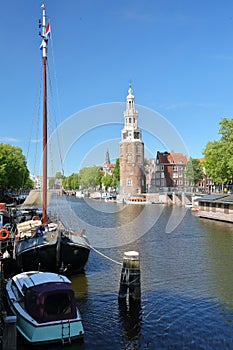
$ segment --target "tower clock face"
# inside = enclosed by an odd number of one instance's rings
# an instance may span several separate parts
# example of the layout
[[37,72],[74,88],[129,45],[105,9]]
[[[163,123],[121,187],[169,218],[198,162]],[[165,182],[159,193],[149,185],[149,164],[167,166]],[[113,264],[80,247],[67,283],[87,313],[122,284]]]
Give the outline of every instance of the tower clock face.
[[140,137],[139,132],[135,131],[134,134],[134,139],[139,139],[139,135]]

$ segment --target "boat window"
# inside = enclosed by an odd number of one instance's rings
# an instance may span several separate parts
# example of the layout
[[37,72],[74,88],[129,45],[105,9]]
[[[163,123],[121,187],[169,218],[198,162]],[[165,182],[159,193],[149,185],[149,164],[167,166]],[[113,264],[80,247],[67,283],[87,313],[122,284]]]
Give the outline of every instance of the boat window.
[[44,302],[44,311],[43,320],[46,321],[50,321],[62,319],[68,319],[75,318],[77,315],[76,311],[76,307],[74,299],[69,293],[65,292],[57,292],[57,293],[49,295],[46,296]]
[[58,293],[55,295],[51,295],[46,297],[44,307],[44,312],[48,315],[66,314],[70,313],[71,309],[70,300],[69,296],[65,293]]

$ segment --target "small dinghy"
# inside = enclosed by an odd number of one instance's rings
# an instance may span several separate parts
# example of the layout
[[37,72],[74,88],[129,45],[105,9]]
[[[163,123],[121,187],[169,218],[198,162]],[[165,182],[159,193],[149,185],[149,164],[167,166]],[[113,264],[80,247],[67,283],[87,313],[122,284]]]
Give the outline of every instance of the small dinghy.
[[80,314],[78,309],[76,303],[70,280],[66,277],[62,275],[48,272],[24,272],[16,275],[7,282],[6,287],[6,295],[11,312],[17,317],[17,328],[24,338],[33,345],[37,345],[53,343],[70,343],[75,340],[82,340],[84,335],[84,331]]

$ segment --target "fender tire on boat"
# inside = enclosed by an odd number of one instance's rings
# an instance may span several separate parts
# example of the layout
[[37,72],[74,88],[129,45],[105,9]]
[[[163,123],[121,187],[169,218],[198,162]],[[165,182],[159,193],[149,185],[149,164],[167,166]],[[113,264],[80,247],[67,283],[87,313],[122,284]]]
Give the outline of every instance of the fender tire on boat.
[[0,230],[0,240],[5,240],[9,238],[10,234],[8,230],[4,229]]

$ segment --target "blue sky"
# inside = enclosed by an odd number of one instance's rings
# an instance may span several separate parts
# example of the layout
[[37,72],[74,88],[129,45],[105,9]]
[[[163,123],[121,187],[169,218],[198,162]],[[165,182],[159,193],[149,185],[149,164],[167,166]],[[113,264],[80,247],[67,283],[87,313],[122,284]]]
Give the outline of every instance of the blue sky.
[[[53,90],[51,97],[55,100],[53,109],[56,120],[52,126],[53,130],[78,114],[77,135],[79,126],[87,118],[86,111],[94,106],[119,102],[123,104],[121,117],[123,122],[123,112],[129,81],[132,81],[135,103],[163,116],[164,120],[176,130],[192,157],[202,157],[202,151],[208,141],[218,139],[219,120],[224,116],[233,118],[233,2],[229,0],[224,1],[156,0],[134,0],[104,1],[72,0],[66,1],[50,0],[45,3],[47,16],[51,19],[52,39],[49,44],[48,60]],[[39,173],[38,166],[41,152],[40,131],[37,120],[40,113],[37,102],[40,94],[41,55],[37,21],[41,16],[41,1],[33,0],[9,0],[1,3],[2,14],[0,23],[1,37],[0,93],[1,99],[0,109],[1,119],[0,142],[7,143],[21,147],[27,158],[30,172]],[[62,153],[66,155],[63,166],[65,175],[75,172],[83,165],[104,163],[106,149],[109,148],[111,160],[117,157],[121,128],[119,121],[115,124],[109,108],[109,125],[102,125],[101,117],[99,127],[92,128],[90,122],[86,131]],[[157,150],[164,151],[167,146],[159,135],[151,135],[145,130],[143,140],[149,156],[154,156]],[[28,150],[30,138],[39,141]],[[151,121],[155,130],[158,119]],[[139,113],[139,126],[144,117]],[[32,119],[35,120],[31,135]],[[66,133],[61,139],[70,137]],[[57,149],[63,147],[62,140]]]

